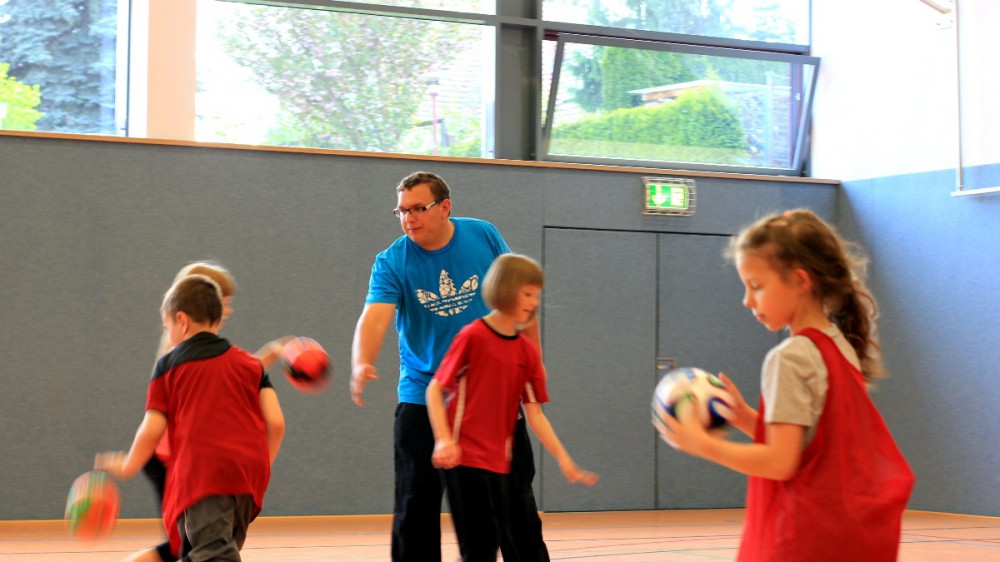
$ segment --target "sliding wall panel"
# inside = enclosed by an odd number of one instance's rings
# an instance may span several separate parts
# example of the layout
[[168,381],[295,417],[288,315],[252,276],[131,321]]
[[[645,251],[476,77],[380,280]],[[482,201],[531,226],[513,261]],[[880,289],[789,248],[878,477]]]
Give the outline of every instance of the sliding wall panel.
[[567,484],[552,457],[543,450],[540,460],[542,510],[551,511],[650,509],[654,507],[654,445],[649,413],[650,374],[655,368],[656,234],[547,228],[544,236],[546,277],[542,330],[551,401],[544,410],[568,451],[582,467],[601,473],[601,481],[593,488]]

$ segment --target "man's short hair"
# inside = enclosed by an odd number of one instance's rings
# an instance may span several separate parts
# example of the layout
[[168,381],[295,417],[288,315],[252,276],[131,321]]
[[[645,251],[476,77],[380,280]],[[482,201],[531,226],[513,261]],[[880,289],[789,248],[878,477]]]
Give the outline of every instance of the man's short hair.
[[439,176],[431,172],[422,171],[418,171],[410,174],[401,180],[396,188],[397,194],[422,184],[428,185],[435,200],[439,200],[450,199],[450,189],[444,180]]

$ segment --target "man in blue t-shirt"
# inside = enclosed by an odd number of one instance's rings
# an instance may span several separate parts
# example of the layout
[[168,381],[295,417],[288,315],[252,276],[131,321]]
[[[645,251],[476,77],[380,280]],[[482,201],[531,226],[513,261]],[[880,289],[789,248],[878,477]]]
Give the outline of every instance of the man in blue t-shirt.
[[[439,473],[431,464],[434,441],[425,403],[425,391],[456,333],[466,324],[490,312],[480,296],[480,282],[495,258],[511,251],[497,229],[488,222],[470,218],[451,218],[450,190],[442,178],[430,172],[416,172],[403,179],[397,187],[397,206],[394,211],[405,234],[376,256],[364,308],[357,323],[352,348],[351,394],[355,404],[363,405],[362,393],[367,383],[378,378],[374,365],[390,323],[394,320],[399,337],[400,375],[394,425],[395,491],[392,545],[392,561],[440,562],[440,513],[443,490]],[[534,476],[533,455],[523,416],[519,416],[512,451],[510,486],[510,536],[502,537],[502,554],[507,562],[549,560],[531,484]],[[524,328],[525,335],[540,346],[537,323]]]

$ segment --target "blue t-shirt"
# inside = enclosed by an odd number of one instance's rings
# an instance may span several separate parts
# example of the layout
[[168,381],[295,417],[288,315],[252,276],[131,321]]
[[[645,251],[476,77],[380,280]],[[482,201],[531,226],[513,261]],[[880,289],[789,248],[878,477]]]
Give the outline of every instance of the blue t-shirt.
[[397,306],[395,324],[399,335],[400,375],[398,397],[400,402],[426,404],[426,388],[455,336],[464,326],[490,312],[479,294],[482,279],[495,258],[511,251],[498,230],[488,222],[470,218],[451,218],[455,231],[449,243],[439,250],[427,251],[404,235],[376,257],[372,270],[366,303],[391,303]]

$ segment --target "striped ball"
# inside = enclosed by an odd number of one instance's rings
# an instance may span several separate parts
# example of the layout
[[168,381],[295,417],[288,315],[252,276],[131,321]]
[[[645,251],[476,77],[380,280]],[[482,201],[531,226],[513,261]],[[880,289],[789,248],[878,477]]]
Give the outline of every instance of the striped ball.
[[[655,388],[651,405],[652,423],[665,441],[675,448],[677,444],[672,441],[665,419],[667,415],[680,419],[693,414],[706,429],[724,428],[732,416],[731,404],[733,400],[722,381],[716,376],[696,367],[682,367],[665,374]],[[694,412],[684,405],[692,404],[691,397],[698,397],[698,411]]]
[[90,471],[79,476],[72,484],[66,504],[65,514],[72,536],[83,539],[95,539],[109,536],[113,530],[118,519],[120,504],[120,495],[119,490],[113,479],[103,472],[97,471]]

